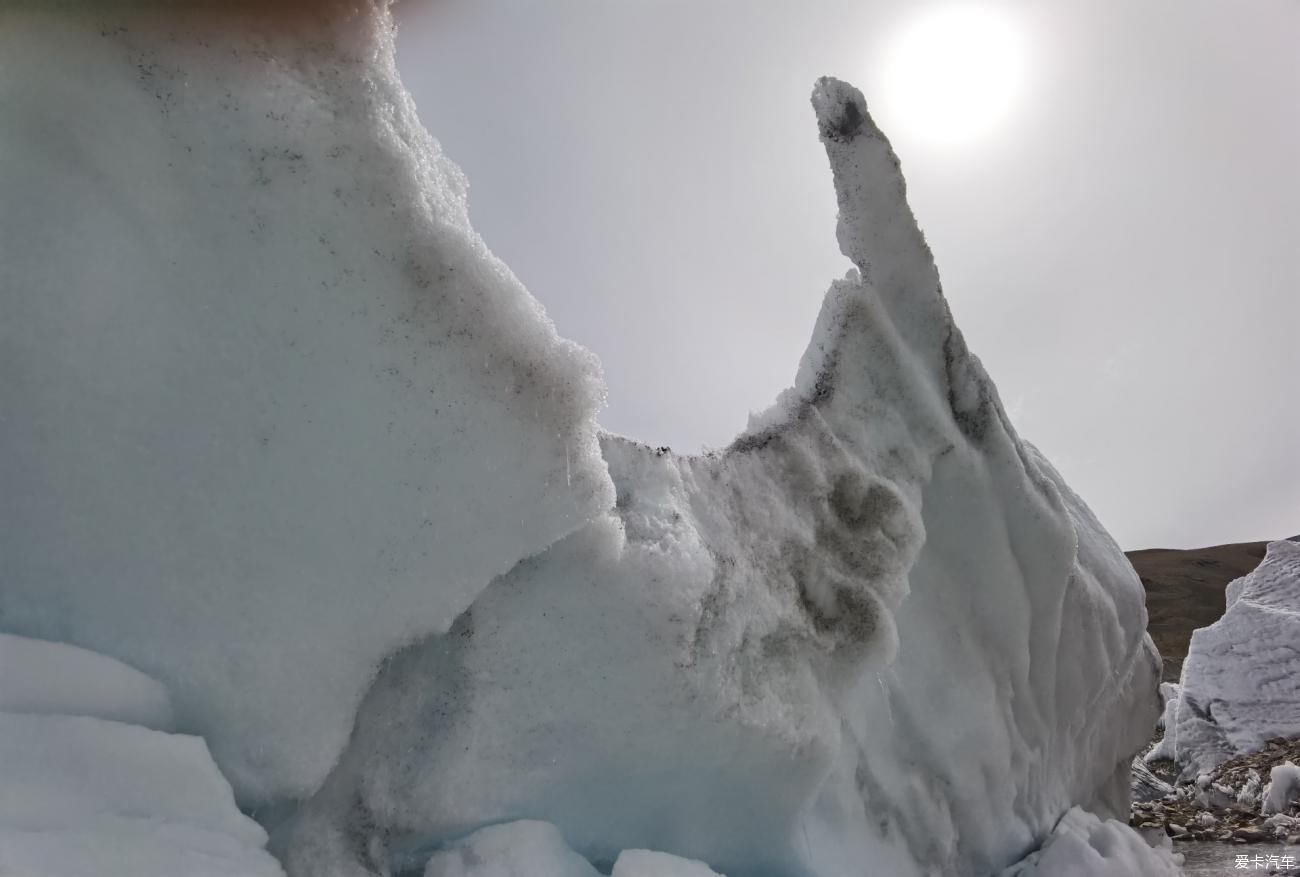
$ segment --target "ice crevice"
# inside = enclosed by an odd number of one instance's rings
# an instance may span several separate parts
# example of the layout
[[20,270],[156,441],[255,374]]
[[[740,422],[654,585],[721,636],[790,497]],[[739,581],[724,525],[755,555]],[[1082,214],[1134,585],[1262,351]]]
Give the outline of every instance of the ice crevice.
[[[804,877],[1028,874],[1073,855],[1086,875],[1142,874],[1136,836],[1109,820],[1127,813],[1127,766],[1155,723],[1158,662],[1147,634],[1141,586],[1119,548],[1050,464],[1012,428],[993,385],[953,322],[930,251],[909,207],[899,161],[856,89],[832,78],[818,81],[811,100],[834,180],[840,248],[854,267],[830,285],[792,385],[723,451],[685,456],[600,431],[596,417],[604,390],[595,357],[567,340],[468,224],[466,179],[422,126],[395,70],[391,12],[383,0],[323,5],[318,17],[274,19],[168,6],[0,1],[0,51],[17,74],[0,83],[0,108],[29,124],[0,127],[4,173],[27,181],[27,208],[0,212],[0,356],[16,367],[0,370],[0,494],[24,501],[0,505],[0,633],[98,652],[118,694],[82,719],[152,726],[83,732],[105,754],[156,733],[202,776],[234,855],[274,874],[260,830],[231,814],[231,799],[258,814],[289,877],[558,875]],[[36,704],[31,685],[12,684],[12,703]],[[85,694],[71,688],[43,702],[59,706]]]

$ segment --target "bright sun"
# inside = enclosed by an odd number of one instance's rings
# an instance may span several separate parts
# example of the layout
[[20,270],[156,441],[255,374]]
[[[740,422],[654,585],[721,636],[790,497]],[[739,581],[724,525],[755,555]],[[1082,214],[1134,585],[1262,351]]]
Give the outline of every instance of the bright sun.
[[1023,89],[1025,66],[1023,37],[1012,18],[996,7],[966,3],[928,9],[907,23],[886,50],[881,113],[909,135],[935,145],[953,145],[969,142],[987,134],[1003,120]]

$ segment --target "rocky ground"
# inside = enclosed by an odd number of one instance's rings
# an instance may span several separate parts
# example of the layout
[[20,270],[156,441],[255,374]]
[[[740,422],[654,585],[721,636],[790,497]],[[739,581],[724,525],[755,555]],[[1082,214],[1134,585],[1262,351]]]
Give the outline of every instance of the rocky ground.
[[1171,761],[1155,761],[1146,775],[1135,765],[1135,785],[1131,824],[1138,829],[1162,829],[1176,840],[1215,841],[1234,844],[1269,843],[1300,844],[1300,807],[1294,802],[1286,812],[1266,815],[1261,812],[1264,791],[1273,767],[1287,762],[1300,763],[1300,738],[1270,740],[1263,750],[1231,759],[1209,774],[1198,777],[1195,782],[1177,784],[1177,769]]

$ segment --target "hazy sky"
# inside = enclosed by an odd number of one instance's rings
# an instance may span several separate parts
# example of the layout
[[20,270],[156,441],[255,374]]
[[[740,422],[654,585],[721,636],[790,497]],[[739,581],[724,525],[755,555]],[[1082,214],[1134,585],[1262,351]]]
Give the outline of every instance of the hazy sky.
[[414,5],[400,6],[399,62],[426,124],[470,177],[470,214],[479,232],[546,307],[561,331],[601,356],[609,388],[605,427],[686,452],[724,445],[792,379],[825,290],[848,266],[834,243],[835,198],[807,96],[817,75],[834,74],[858,84],[901,156],[914,210],[932,245],[956,319],[995,381],[1018,429],[1052,459],[1126,548],[1194,545],[1287,536],[1300,530],[1300,135],[1300,3],[1295,0],[1079,0],[1075,2],[957,3],[761,0],[446,0]]

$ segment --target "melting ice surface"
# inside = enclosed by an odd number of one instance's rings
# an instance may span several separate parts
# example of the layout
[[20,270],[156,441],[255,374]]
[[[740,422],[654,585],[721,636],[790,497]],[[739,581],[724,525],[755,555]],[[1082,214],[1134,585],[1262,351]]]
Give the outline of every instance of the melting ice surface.
[[[0,3],[0,48],[8,66],[0,103],[25,124],[0,127],[0,171],[25,189],[1,214],[0,488],[7,499],[0,520],[0,631],[94,649],[162,683],[170,724],[140,728],[149,678],[121,682],[125,723],[79,717],[67,739],[104,759],[147,751],[131,741],[170,730],[202,735],[238,800],[273,828],[272,847],[293,877],[384,874],[395,867],[435,875],[709,875],[792,877],[1031,874],[1149,874],[1173,865],[1112,818],[1127,816],[1128,765],[1155,723],[1157,666],[1136,575],[1094,516],[1010,424],[993,386],[953,324],[929,250],[908,208],[898,161],[854,88],[828,79],[812,97],[839,204],[838,243],[854,269],[831,285],[793,386],[725,451],[692,458],[598,431],[600,384],[593,357],[559,337],[538,306],[468,227],[465,181],[418,122],[393,65],[391,18],[380,0],[302,20],[40,4]],[[196,742],[174,745],[217,815],[192,817],[229,844],[229,875],[276,869]],[[134,875],[181,873],[140,854],[156,837],[108,821],[100,859]],[[154,820],[183,822],[193,802],[159,796]],[[24,712],[0,725],[11,748],[35,735]],[[0,684],[29,692],[40,674],[25,661]],[[77,872],[50,853],[19,845],[54,874]]]

